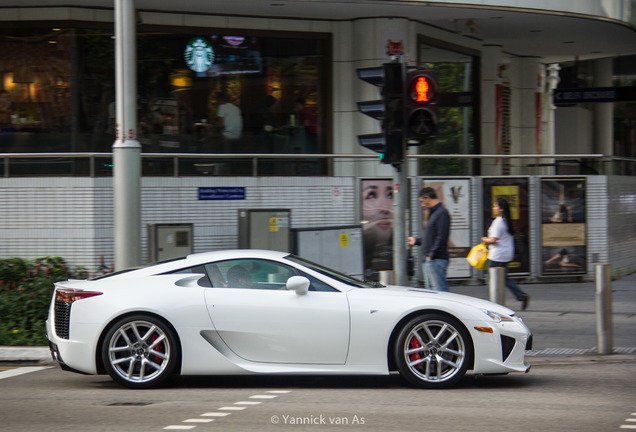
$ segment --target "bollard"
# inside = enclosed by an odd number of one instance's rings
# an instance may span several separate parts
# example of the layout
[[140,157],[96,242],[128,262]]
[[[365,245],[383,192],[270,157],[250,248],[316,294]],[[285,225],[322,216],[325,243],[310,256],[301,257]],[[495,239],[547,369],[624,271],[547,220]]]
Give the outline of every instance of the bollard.
[[501,305],[505,305],[505,273],[506,269],[503,267],[489,267],[489,287],[490,301]]
[[383,285],[392,285],[394,284],[393,279],[393,271],[379,271],[379,283]]
[[595,270],[596,284],[596,321],[598,354],[605,355],[612,354],[613,350],[612,304],[611,277],[611,264],[596,264]]

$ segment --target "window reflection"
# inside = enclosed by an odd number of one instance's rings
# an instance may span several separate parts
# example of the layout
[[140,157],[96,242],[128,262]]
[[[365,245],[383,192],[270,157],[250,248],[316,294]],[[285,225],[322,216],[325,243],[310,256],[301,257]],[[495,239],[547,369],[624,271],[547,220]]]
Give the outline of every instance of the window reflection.
[[[307,38],[300,34],[266,36],[235,33],[227,35],[211,30],[192,33],[139,32],[138,37],[138,139],[144,153],[247,153],[314,154],[327,152],[324,99],[327,92],[324,84],[328,69],[325,64],[326,39],[314,36]],[[3,66],[0,77],[0,144],[2,152],[110,152],[115,138],[115,112],[114,41],[111,29],[3,29],[0,34],[0,48],[3,53]],[[322,162],[309,160],[288,162],[272,160],[258,169],[261,175],[320,175],[326,172]],[[246,167],[227,159],[225,163],[190,163],[179,168],[182,175],[242,175],[251,171],[251,161],[244,161]],[[165,164],[148,162],[144,167],[144,175],[171,175]],[[97,171],[103,175],[110,175],[110,165],[106,164]]]

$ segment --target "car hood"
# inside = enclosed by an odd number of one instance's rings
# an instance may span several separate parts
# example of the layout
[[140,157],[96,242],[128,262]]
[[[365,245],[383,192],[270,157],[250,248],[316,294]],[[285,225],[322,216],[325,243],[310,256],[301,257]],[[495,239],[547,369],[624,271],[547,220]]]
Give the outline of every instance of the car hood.
[[489,301],[466,295],[458,294],[450,292],[443,292],[430,290],[422,288],[406,287],[400,286],[388,285],[382,288],[371,289],[377,294],[380,295],[403,297],[411,297],[421,299],[427,299],[436,302],[451,302],[481,309],[485,309],[510,316],[514,316],[516,312],[506,307]]

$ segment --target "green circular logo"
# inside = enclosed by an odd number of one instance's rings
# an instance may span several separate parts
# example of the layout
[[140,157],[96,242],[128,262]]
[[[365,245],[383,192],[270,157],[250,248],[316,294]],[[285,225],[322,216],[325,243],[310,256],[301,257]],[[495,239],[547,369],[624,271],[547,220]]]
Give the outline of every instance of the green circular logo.
[[190,40],[186,46],[184,54],[186,65],[192,70],[199,73],[207,71],[213,63],[214,59],[214,52],[210,43],[204,37],[198,37]]

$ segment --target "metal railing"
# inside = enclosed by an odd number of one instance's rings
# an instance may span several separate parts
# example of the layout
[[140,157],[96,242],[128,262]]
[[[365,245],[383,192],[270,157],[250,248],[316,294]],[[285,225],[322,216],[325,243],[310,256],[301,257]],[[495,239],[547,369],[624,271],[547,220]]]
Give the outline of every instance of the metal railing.
[[[199,154],[188,153],[141,153],[144,176],[228,175],[235,176],[284,175],[330,175],[331,170],[327,162],[333,161],[350,162],[378,159],[378,155],[344,154]],[[112,152],[71,152],[67,153],[2,153],[1,175],[5,177],[66,175],[95,177],[112,175]],[[521,166],[530,169],[571,164],[581,166],[592,171],[584,174],[593,173],[611,175],[636,175],[636,158],[605,156],[601,154],[566,154],[552,155],[538,154],[516,155],[468,155],[464,154],[424,155],[408,155],[408,160],[429,159],[456,159],[471,160],[506,159],[535,160],[534,163]],[[297,168],[299,163],[310,167],[303,172],[295,172],[288,167]],[[317,172],[312,174],[311,163]]]

